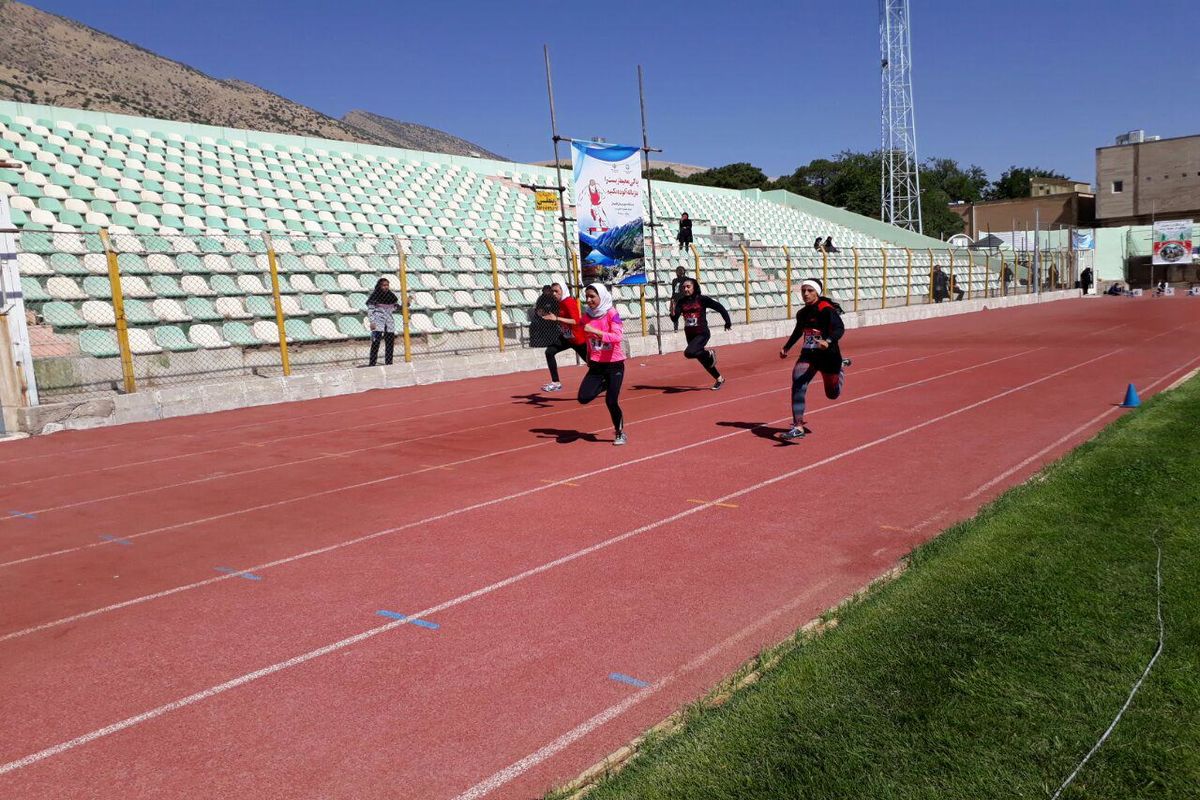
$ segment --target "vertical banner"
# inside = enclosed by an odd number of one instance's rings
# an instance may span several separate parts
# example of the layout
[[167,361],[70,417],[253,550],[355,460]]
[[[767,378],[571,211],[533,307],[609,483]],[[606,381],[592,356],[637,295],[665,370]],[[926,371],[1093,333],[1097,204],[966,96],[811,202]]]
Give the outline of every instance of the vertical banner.
[[599,281],[606,284],[633,285],[647,283],[644,248],[644,219],[640,157],[640,148],[591,142],[572,142],[572,158],[581,264],[584,284]]
[[[26,398],[30,405],[37,405],[37,391],[23,295],[16,259],[16,235],[4,231],[11,231],[13,227],[7,196],[0,195],[0,313],[6,317],[9,339],[12,345],[12,353],[0,353],[0,358],[9,359],[24,373]],[[0,418],[0,431],[6,427]]]
[[1152,265],[1190,264],[1192,251],[1192,220],[1175,220],[1155,221],[1153,225],[1153,248]]

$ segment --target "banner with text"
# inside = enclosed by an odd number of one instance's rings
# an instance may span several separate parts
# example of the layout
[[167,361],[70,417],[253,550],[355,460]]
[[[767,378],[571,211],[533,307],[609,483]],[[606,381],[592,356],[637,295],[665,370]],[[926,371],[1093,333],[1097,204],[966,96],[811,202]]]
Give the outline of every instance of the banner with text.
[[640,149],[636,147],[577,141],[571,144],[582,277],[585,284],[598,281],[607,284],[646,284],[644,245],[644,219],[640,157]]
[[1152,264],[1157,265],[1190,264],[1192,251],[1192,219],[1185,220],[1173,220],[1155,221],[1153,225],[1153,248]]

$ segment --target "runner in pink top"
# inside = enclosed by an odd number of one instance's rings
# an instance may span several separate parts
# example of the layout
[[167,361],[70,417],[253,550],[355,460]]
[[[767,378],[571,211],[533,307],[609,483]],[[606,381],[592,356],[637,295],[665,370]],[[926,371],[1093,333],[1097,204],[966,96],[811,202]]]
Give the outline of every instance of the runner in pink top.
[[581,404],[588,404],[604,390],[608,409],[616,432],[613,444],[618,446],[626,444],[626,438],[623,428],[623,414],[618,403],[624,372],[625,357],[621,344],[623,337],[623,324],[619,314],[613,306],[610,294],[606,287],[598,283],[587,285],[585,292],[584,331],[587,335],[588,357],[588,370],[579,387],[578,400]]

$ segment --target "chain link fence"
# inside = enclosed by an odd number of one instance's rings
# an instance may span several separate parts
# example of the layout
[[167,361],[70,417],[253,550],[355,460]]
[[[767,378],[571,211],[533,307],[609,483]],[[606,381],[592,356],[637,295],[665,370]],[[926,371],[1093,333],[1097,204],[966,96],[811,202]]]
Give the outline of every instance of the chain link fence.
[[[399,362],[529,346],[529,321],[543,285],[564,280],[579,294],[577,257],[558,242],[504,239],[426,238],[405,239],[377,236],[152,235],[24,231],[19,236],[17,259],[27,312],[38,388],[44,401],[253,376],[270,376],[366,364],[373,339],[366,300],[381,278],[403,302],[395,317],[394,361]],[[931,302],[938,269],[947,276],[948,299],[986,297],[1072,286],[1076,274],[1069,253],[858,248],[823,253],[810,246],[660,246],[648,262],[649,285],[613,287],[613,296],[629,335],[652,335],[669,326],[671,282],[678,268],[699,279],[705,292],[725,305],[736,324],[790,318],[800,306],[799,285],[804,278],[821,278],[828,294],[849,311]],[[386,341],[378,354],[379,364],[386,360]]]

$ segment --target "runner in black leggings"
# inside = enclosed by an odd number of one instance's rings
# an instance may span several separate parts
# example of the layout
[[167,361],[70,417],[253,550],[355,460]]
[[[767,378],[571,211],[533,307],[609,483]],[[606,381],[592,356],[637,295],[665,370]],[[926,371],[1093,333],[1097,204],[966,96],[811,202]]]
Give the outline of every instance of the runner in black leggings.
[[587,405],[603,391],[615,432],[614,445],[619,446],[626,444],[623,413],[619,405],[619,396],[624,374],[625,358],[621,343],[623,338],[623,325],[620,315],[613,306],[610,294],[604,285],[595,282],[585,289],[584,330],[587,336],[588,358],[588,370],[579,387],[578,402]]
[[715,350],[705,349],[711,334],[706,318],[706,309],[711,309],[719,313],[724,320],[725,330],[732,329],[732,323],[729,313],[721,303],[702,294],[699,282],[692,278],[685,278],[680,288],[680,294],[675,307],[677,313],[684,319],[684,330],[687,346],[684,352],[686,358],[697,360],[716,381],[711,389],[715,391],[720,389],[725,380],[715,366],[716,358]]

